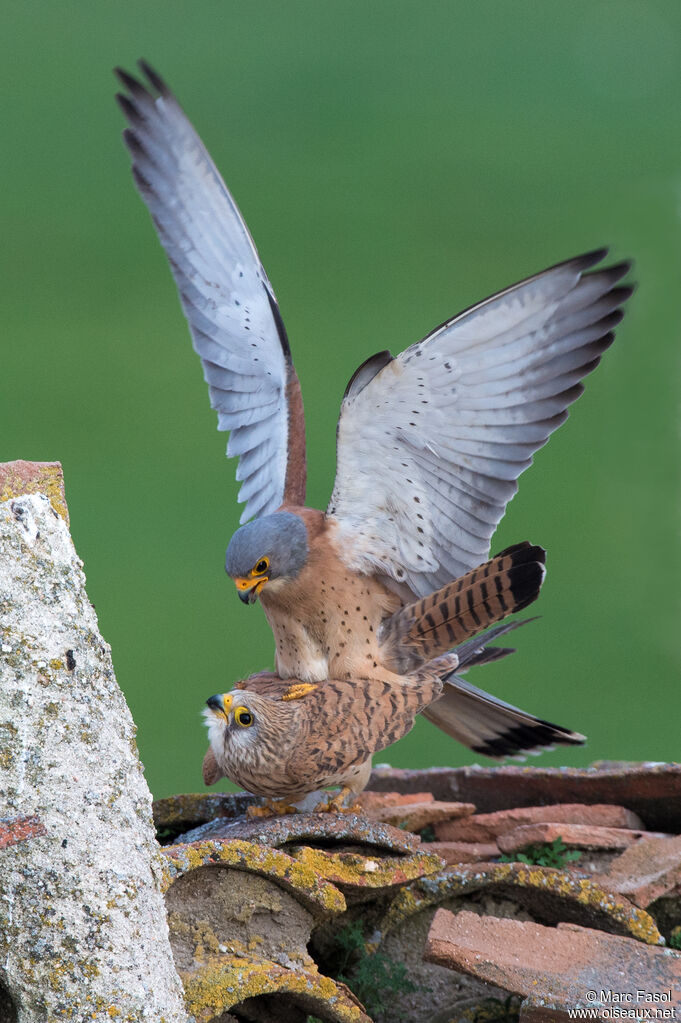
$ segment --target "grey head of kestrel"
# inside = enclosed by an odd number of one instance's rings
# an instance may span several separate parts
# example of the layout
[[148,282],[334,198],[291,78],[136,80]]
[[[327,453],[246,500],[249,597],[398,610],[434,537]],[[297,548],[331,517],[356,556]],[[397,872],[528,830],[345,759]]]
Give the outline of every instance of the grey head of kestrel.
[[307,561],[308,551],[307,529],[300,517],[289,512],[279,511],[260,519],[256,519],[242,526],[232,537],[226,552],[226,572],[235,579],[240,599],[245,603],[253,603],[266,583],[296,578]]

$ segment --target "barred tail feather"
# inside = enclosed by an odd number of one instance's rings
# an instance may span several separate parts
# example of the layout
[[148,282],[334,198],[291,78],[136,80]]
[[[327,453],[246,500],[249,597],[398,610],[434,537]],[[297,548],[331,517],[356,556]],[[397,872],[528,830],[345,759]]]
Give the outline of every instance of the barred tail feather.
[[459,676],[454,674],[446,679],[443,695],[422,712],[426,718],[456,740],[476,752],[493,758],[516,757],[549,749],[556,745],[582,745],[586,740],[585,736],[536,717],[477,688]]
[[384,626],[381,638],[387,664],[396,672],[405,674],[476,635],[483,630],[533,602],[538,595],[545,575],[545,551],[540,547],[524,542],[509,548],[482,565],[425,598],[403,608],[394,614]]

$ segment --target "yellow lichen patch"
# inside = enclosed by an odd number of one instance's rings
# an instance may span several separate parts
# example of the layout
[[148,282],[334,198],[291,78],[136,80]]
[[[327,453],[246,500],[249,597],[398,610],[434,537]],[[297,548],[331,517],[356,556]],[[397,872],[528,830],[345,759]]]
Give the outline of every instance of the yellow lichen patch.
[[198,920],[194,925],[192,929],[192,935],[194,943],[194,958],[199,962],[208,960],[211,956],[215,956],[219,951],[219,941],[209,923],[203,920]]
[[280,851],[242,840],[225,841],[209,840],[202,842],[174,845],[162,849],[165,859],[164,876],[162,886],[164,892],[177,879],[190,871],[206,867],[225,866],[247,871],[269,878],[295,894],[297,898],[313,912],[323,911],[333,913],[344,912],[346,905],[342,893],[309,866],[298,861]]
[[510,880],[512,884],[525,887],[534,887],[577,902],[591,910],[605,914],[632,936],[649,944],[661,944],[663,940],[651,916],[643,910],[639,909],[617,895],[608,891],[588,878],[574,876],[567,872],[551,868],[519,869],[516,864],[497,864],[490,874],[492,880]]
[[[481,890],[501,889],[512,899],[514,889],[533,889],[553,896],[559,906],[559,900],[584,907],[585,919],[596,917],[601,928],[629,935],[648,944],[663,944],[663,939],[651,916],[643,910],[639,909],[617,894],[609,892],[592,880],[553,868],[521,865],[517,863],[498,863],[479,870],[472,866],[453,867],[434,877],[426,877],[411,884],[409,889],[403,889],[392,902],[380,926],[383,936],[421,909],[438,904],[446,899],[474,893]],[[610,928],[604,921],[610,920]]]
[[346,991],[329,978],[312,971],[286,968],[263,958],[223,955],[214,959],[198,970],[183,972],[181,976],[184,986],[186,1007],[199,1023],[205,1023],[221,1013],[251,998],[266,994],[283,994],[304,996],[306,1010],[336,1023],[370,1023],[369,1019]]
[[404,857],[375,857],[352,853],[334,853],[314,848],[303,847],[294,854],[298,861],[308,866],[324,878],[335,883],[356,887],[375,889],[392,887],[441,870],[444,865],[440,857],[430,854],[420,854]]
[[307,683],[298,683],[289,687],[289,689],[282,695],[281,700],[284,701],[289,701],[302,698],[307,695],[318,687],[317,684]]
[[48,498],[55,512],[69,525],[69,515],[65,497],[62,465],[57,462],[52,463],[30,462],[20,460],[3,465],[0,480],[0,502],[11,500],[26,494],[42,493]]

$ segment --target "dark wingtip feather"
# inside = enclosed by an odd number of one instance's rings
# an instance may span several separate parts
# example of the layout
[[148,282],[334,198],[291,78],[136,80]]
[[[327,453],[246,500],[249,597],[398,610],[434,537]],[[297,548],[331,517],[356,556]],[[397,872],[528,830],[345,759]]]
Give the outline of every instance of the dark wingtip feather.
[[118,79],[121,84],[126,85],[126,77],[128,77],[128,73],[123,68],[119,66],[115,66],[112,70],[114,76]]
[[133,156],[138,157],[142,157],[147,156],[147,152],[142,144],[140,139],[136,132],[129,128],[125,128],[122,134],[123,139],[128,149]]
[[138,66],[150,83],[158,92],[163,97],[172,95],[171,91],[164,80],[151,66],[145,59],[142,58],[137,61]]
[[634,283],[625,285],[615,288],[611,291],[611,295],[615,296],[620,303],[622,304],[628,300],[636,290],[637,285]]
[[607,266],[607,271],[613,279],[613,282],[620,279],[630,272],[634,265],[634,260],[627,259],[608,267]]
[[353,373],[346,387],[343,397],[344,399],[350,396],[356,397],[384,367],[384,366],[394,360],[389,350],[383,350],[367,358]]
[[132,165],[132,171],[133,177],[139,190],[146,194],[155,194],[150,182],[145,178],[136,165]]
[[120,93],[116,93],[115,98],[119,106],[130,123],[135,124],[139,124],[142,120],[142,115],[137,106],[129,96]]
[[599,365],[603,353],[611,345],[614,340],[615,335],[612,333],[603,336],[599,341],[601,348],[601,353],[597,356],[581,365],[577,370],[583,378],[589,375]]
[[607,246],[592,250],[567,262],[573,263],[582,270],[586,270],[600,262],[608,255],[609,249]]
[[126,87],[133,96],[144,97],[149,95],[143,84],[137,79],[124,69],[119,66],[113,69],[115,75],[124,87]]
[[583,393],[585,388],[584,384],[580,382],[567,389],[555,397],[560,399],[566,408],[577,400]]
[[625,313],[622,308],[618,307],[598,322],[597,326],[605,331],[609,331],[610,329],[615,327],[621,322],[624,317]]

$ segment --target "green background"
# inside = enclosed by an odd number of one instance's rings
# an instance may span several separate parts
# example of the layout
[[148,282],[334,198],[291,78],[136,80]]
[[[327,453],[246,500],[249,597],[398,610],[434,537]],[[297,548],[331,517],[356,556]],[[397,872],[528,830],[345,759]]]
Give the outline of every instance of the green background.
[[[589,747],[544,755],[540,764],[585,764],[595,759],[676,759],[679,746],[679,445],[679,337],[681,6],[676,2],[538,2],[213,2],[13,2],[5,7],[0,66],[4,102],[0,191],[3,243],[0,459],[62,460],[73,532],[115,668],[137,723],[140,749],[154,795],[201,789],[202,701],[244,675],[272,664],[272,640],[261,610],[242,606],[223,570],[224,547],[238,520],[234,463],[228,463],[169,272],[146,211],[133,189],[110,68],[144,56],[166,77],[210,149],[244,213],[279,299],[303,388],[308,422],[310,504],[325,508],[333,481],[335,424],[344,385],[361,360],[384,347],[397,353],[457,310],[557,261],[607,243],[614,259],[634,257],[637,289],[617,338],[564,427],[538,455],[493,542],[495,550],[526,537],[547,547],[549,574],[538,609],[543,619],[517,635],[518,654],[471,677],[473,681],[538,714],[589,734]],[[410,767],[474,762],[473,755],[421,720],[408,738],[376,759]]]

